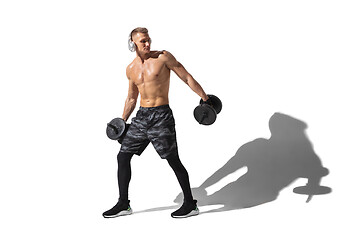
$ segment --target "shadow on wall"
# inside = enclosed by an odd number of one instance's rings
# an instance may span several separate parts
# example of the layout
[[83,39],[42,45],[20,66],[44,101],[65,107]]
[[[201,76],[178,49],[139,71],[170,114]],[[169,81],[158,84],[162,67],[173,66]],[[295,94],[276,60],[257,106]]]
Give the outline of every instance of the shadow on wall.
[[[217,205],[222,205],[224,206],[207,212],[219,212],[251,207],[273,201],[278,197],[280,191],[299,178],[308,178],[307,186],[298,187],[293,190],[295,193],[308,195],[307,203],[310,201],[313,195],[326,194],[331,192],[331,188],[320,186],[321,178],[329,174],[328,169],[323,167],[320,159],[315,153],[312,145],[305,132],[307,126],[304,122],[284,114],[276,113],[269,119],[269,126],[271,133],[270,139],[259,138],[247,143],[240,147],[234,156],[222,167],[213,174],[198,187],[192,189],[194,199],[198,199],[198,206]],[[230,183],[211,195],[207,194],[206,189],[219,181],[228,175],[244,167],[249,170],[235,181]],[[181,203],[183,198],[182,193],[175,198],[174,202]],[[168,207],[145,210],[144,212],[169,209]]]

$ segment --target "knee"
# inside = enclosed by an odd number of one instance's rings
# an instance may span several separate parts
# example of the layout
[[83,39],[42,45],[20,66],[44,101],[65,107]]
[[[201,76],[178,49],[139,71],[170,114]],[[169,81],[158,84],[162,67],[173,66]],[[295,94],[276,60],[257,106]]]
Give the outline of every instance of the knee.
[[119,152],[117,156],[118,165],[120,166],[123,165],[127,165],[129,164],[131,159],[133,155],[134,154]]
[[172,169],[176,172],[186,172],[186,170],[182,163],[181,162],[178,156],[174,156],[176,157],[168,158],[167,159],[167,160]]

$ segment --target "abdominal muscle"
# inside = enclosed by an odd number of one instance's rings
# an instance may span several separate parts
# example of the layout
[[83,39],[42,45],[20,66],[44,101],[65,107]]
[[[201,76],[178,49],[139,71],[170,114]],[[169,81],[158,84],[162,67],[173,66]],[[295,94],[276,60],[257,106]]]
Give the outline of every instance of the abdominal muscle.
[[141,96],[140,102],[140,106],[143,107],[155,107],[163,105],[169,104],[168,94],[169,92],[169,78],[168,80],[163,82],[159,84],[158,81],[146,82],[138,86],[139,92]]

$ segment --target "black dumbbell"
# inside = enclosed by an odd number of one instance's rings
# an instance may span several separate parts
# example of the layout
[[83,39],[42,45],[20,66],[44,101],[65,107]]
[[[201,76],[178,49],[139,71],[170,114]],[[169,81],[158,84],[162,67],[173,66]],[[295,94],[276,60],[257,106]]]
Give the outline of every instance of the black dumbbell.
[[119,143],[122,143],[122,141],[125,136],[130,124],[126,124],[124,120],[121,118],[114,118],[114,119],[110,121],[107,125],[106,132],[107,136],[112,140],[118,140]]
[[205,102],[201,99],[199,104],[194,110],[194,116],[196,120],[199,124],[206,125],[210,125],[214,123],[217,117],[217,114],[219,114],[222,108],[222,103],[220,99],[214,95],[208,95],[209,99]]

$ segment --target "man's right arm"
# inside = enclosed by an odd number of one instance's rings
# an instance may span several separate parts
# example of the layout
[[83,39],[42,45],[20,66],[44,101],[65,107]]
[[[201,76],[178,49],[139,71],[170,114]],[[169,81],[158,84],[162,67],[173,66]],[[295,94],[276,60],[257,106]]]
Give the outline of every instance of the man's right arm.
[[128,72],[127,75],[129,80],[129,84],[128,95],[126,99],[123,113],[122,117],[125,121],[126,122],[135,108],[136,105],[139,92],[137,87],[134,83],[130,78]]

